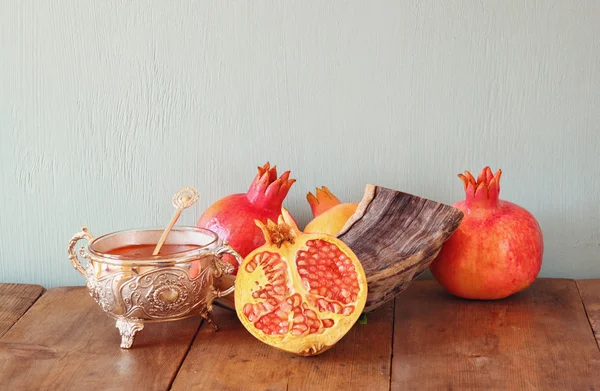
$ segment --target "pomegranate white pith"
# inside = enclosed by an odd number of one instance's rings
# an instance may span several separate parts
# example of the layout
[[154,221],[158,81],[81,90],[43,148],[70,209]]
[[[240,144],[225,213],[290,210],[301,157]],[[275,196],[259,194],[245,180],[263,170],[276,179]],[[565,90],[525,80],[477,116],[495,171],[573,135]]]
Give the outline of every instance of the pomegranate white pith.
[[259,340],[283,350],[302,355],[313,355],[325,351],[345,335],[356,321],[364,308],[367,294],[366,278],[359,261],[349,248],[342,241],[327,235],[301,233],[284,209],[278,223],[259,224],[266,236],[266,244],[248,255],[241,266],[236,279],[235,301],[237,314],[244,326]]

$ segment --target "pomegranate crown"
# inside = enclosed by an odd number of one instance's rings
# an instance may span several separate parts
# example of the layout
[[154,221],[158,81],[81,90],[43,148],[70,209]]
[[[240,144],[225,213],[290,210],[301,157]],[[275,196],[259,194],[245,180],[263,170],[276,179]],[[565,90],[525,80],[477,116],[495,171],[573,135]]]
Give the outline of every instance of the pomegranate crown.
[[316,188],[316,197],[311,191],[307,194],[306,198],[311,208],[314,217],[316,217],[332,207],[337,205],[341,203],[341,202],[326,186],[322,186],[322,188]]
[[481,172],[476,180],[469,171],[465,171],[465,174],[458,174],[458,177],[463,181],[466,198],[467,203],[482,201],[486,203],[494,203],[498,200],[500,189],[500,180],[502,172],[500,169],[494,175],[492,171],[488,165]]
[[299,233],[299,229],[298,227],[289,213],[283,206],[281,209],[281,214],[278,218],[277,224],[268,218],[266,225],[259,220],[254,220],[255,224],[262,230],[267,246],[273,244],[280,248],[282,244],[287,243],[293,244],[296,237]]
[[288,193],[295,179],[289,179],[290,171],[285,171],[278,179],[276,166],[271,167],[269,161],[261,167],[258,167],[258,172],[251,185],[246,195],[251,203],[266,209],[279,209]]

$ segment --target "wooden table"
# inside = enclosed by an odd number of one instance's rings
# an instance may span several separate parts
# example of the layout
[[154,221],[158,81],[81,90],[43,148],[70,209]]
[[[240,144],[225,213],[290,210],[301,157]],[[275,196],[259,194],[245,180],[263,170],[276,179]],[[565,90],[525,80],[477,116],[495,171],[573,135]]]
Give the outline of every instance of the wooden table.
[[333,348],[320,356],[307,358],[293,356],[274,349],[255,340],[239,323],[233,312],[216,308],[214,318],[222,329],[216,333],[203,325],[199,317],[182,321],[148,325],[137,337],[132,350],[119,349],[120,338],[112,320],[105,315],[82,287],[55,288],[45,291],[41,286],[0,284],[0,389],[15,390],[27,389],[176,390],[483,390],[600,390],[600,280],[539,279],[529,289],[505,300],[490,302],[465,301],[449,296],[433,281],[418,281],[391,303],[370,314],[366,325],[358,324]]

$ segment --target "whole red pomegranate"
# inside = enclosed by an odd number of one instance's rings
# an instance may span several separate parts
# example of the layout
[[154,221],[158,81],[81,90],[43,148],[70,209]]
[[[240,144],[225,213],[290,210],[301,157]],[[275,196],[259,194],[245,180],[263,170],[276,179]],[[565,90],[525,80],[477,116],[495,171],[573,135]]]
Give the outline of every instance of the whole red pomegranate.
[[[286,171],[278,179],[276,167],[271,168],[268,162],[258,169],[258,173],[254,179],[247,193],[229,195],[217,201],[206,210],[200,217],[196,226],[209,229],[217,233],[220,239],[228,242],[242,257],[246,257],[250,252],[265,243],[264,236],[260,228],[256,227],[255,220],[258,220],[266,224],[268,219],[275,220],[281,213],[282,204],[291,187],[295,180],[289,179],[290,171]],[[237,263],[231,259],[227,259],[237,268]]]
[[464,184],[466,199],[452,205],[464,212],[464,218],[456,231],[444,244],[438,256],[432,263],[430,269],[435,279],[449,292],[460,297],[470,299],[499,299],[507,297],[526,288],[535,280],[541,267],[543,251],[543,237],[538,223],[531,213],[516,204],[499,199],[501,170],[494,175],[489,167],[485,167],[476,181],[469,171],[458,175]]

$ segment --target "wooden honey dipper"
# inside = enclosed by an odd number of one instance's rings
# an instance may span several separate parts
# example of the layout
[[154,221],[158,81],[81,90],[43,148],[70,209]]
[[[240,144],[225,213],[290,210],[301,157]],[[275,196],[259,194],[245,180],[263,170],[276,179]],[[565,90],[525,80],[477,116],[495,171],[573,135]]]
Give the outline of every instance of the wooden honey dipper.
[[157,255],[167,238],[171,230],[177,221],[184,209],[188,208],[192,205],[198,200],[199,196],[197,190],[191,187],[187,187],[181,189],[173,196],[172,201],[173,206],[176,208],[171,220],[166,228],[163,232],[154,250],[152,255]]

